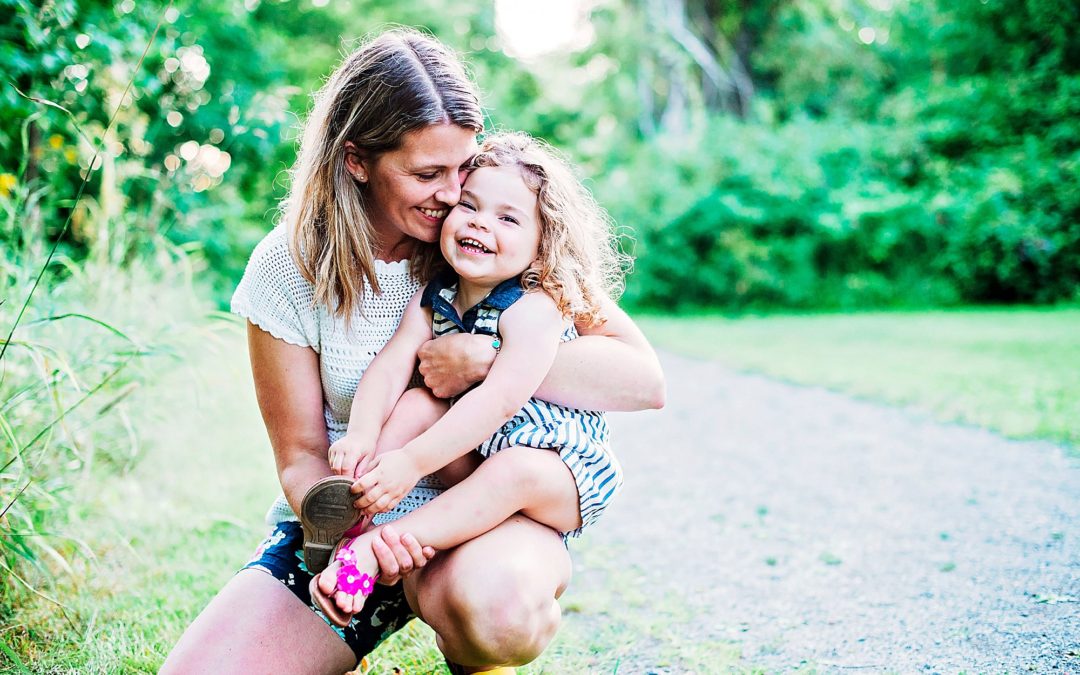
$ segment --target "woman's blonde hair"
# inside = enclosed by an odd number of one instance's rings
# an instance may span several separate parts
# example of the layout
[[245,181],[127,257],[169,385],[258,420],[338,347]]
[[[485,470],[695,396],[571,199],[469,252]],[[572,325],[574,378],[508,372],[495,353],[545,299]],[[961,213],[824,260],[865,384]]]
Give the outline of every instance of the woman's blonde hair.
[[580,324],[590,326],[603,323],[600,302],[605,297],[617,298],[623,287],[623,279],[633,259],[619,250],[614,222],[578,178],[570,163],[550,145],[521,132],[499,132],[485,138],[478,153],[469,164],[470,170],[488,167],[518,167],[527,187],[537,195],[537,207],[541,228],[538,258],[522,276],[522,283],[526,290],[542,289],[553,298],[563,315]]
[[[412,29],[400,28],[381,33],[352,52],[314,97],[314,105],[306,121],[288,195],[282,204],[281,217],[291,230],[290,248],[304,277],[315,286],[315,302],[326,304],[335,315],[350,318],[354,309],[362,307],[365,278],[375,294],[380,292],[374,265],[377,237],[366,209],[368,187],[357,183],[346,168],[347,142],[352,142],[361,156],[371,159],[399,147],[405,134],[433,124],[453,124],[479,133],[483,128],[483,116],[476,87],[466,73],[461,61],[437,40]],[[422,281],[428,280],[442,263],[437,244],[419,246],[411,259],[413,274]]]

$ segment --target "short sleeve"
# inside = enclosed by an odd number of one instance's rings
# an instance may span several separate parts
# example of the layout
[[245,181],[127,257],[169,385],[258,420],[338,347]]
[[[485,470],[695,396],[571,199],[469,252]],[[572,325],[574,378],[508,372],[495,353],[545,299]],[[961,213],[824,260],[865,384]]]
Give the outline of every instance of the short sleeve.
[[286,230],[281,225],[269,233],[256,247],[250,258],[243,276],[232,297],[230,311],[243,317],[261,329],[286,342],[320,351],[318,310],[314,304],[314,286],[304,278],[291,254]]

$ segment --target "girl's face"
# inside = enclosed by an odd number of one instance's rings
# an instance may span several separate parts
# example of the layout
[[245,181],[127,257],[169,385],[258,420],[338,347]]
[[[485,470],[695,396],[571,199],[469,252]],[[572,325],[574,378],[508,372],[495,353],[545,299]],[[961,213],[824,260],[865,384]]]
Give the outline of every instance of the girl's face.
[[406,133],[398,149],[382,154],[373,159],[365,159],[351,152],[346,160],[347,168],[362,183],[366,182],[367,214],[380,237],[381,252],[386,253],[398,246],[406,237],[426,242],[437,242],[442,223],[459,198],[464,166],[477,151],[475,131],[452,124],[435,124]]
[[536,194],[526,186],[518,167],[485,167],[471,171],[461,189],[460,201],[446,218],[440,241],[443,255],[462,278],[477,284],[492,287],[525,271],[537,257],[541,232]]

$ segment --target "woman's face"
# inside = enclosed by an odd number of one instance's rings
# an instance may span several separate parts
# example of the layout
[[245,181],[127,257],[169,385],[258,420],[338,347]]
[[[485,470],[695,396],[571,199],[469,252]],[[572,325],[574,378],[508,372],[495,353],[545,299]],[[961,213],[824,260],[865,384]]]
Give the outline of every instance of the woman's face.
[[350,171],[362,181],[366,178],[368,197],[368,216],[380,236],[383,253],[390,252],[407,237],[426,242],[437,242],[442,223],[452,207],[457,204],[464,175],[463,168],[477,151],[475,131],[452,124],[435,124],[404,134],[401,147],[370,160],[353,156],[348,162]]

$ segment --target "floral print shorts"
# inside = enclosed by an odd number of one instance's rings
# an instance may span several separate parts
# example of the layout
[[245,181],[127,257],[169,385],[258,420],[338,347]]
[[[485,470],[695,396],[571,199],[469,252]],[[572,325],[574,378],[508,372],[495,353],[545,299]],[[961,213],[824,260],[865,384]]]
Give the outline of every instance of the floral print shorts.
[[312,601],[309,590],[309,583],[313,576],[304,565],[302,548],[303,538],[301,523],[294,521],[286,521],[278,524],[256,550],[251,560],[243,569],[255,569],[268,573],[286,586],[292,593],[321,617],[345,641],[355,654],[358,662],[388,637],[401,628],[414,616],[405,596],[400,583],[393,586],[375,585],[375,590],[365,603],[360,613],[355,616],[349,626],[343,629],[333,624]]

